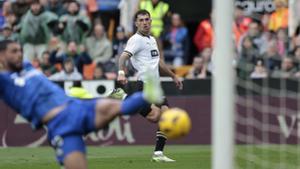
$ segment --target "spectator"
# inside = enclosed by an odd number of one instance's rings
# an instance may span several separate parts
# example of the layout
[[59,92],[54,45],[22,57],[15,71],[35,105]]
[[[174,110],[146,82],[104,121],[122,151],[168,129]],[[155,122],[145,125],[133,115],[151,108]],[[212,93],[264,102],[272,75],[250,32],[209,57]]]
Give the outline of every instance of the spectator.
[[[294,76],[297,71],[297,70],[294,65],[293,60],[292,58],[288,57],[284,57],[281,64],[281,68],[280,69],[276,69],[272,74],[271,76],[277,78],[290,78]],[[297,77],[297,74],[296,75]]]
[[162,32],[163,32],[164,26],[164,21],[166,18],[168,14],[169,10],[169,5],[166,3],[160,0],[142,0],[144,1],[140,1],[139,8],[147,10],[150,14],[152,18],[152,24],[151,33],[155,38],[159,38],[160,37]]
[[271,15],[269,21],[269,30],[276,32],[278,29],[283,28],[285,29],[288,28],[288,19],[289,11],[287,5],[287,0],[274,0],[275,6],[276,4],[276,9]]
[[257,61],[255,67],[253,71],[250,76],[251,78],[256,79],[264,78],[268,77],[268,73],[266,68],[263,62],[264,61],[260,59],[258,60]]
[[[8,1],[4,1],[6,2],[3,2],[2,13],[3,18],[1,19],[4,19],[2,24],[7,24],[11,26],[12,26],[13,29],[11,30],[15,31],[17,30],[16,26],[18,23],[18,21],[15,13],[13,13],[12,8],[12,2]],[[4,25],[0,26],[2,27]]]
[[58,53],[61,53],[67,50],[66,44],[57,36],[52,36],[49,41],[48,46],[48,51],[51,51],[49,52],[56,50],[58,50]]
[[234,15],[234,23],[240,33],[240,34],[244,34],[248,29],[249,24],[252,22],[252,19],[246,16],[245,15],[244,10],[242,6],[237,5],[235,8]]
[[65,15],[67,11],[63,8],[63,5],[61,1],[57,0],[49,0],[45,8],[48,11],[50,11],[58,15],[59,17],[63,15],[64,13]]
[[262,25],[259,23],[261,22],[253,21],[249,24],[248,29],[245,33],[244,33],[240,39],[240,41],[238,47],[238,51],[241,52],[242,47],[242,43],[246,37],[250,39],[255,46],[256,46],[258,50],[260,55],[261,55],[266,52],[266,48],[267,48],[268,41],[265,35],[262,31]]
[[253,43],[251,39],[249,38],[251,37],[245,37],[243,40],[242,45],[241,52],[240,50],[239,57],[241,59],[243,59],[249,63],[250,63],[254,64],[256,60],[259,56],[259,52],[256,45],[254,44]]
[[71,80],[71,81],[82,80],[82,76],[77,70],[75,66],[72,58],[68,58],[64,60],[63,66],[63,70],[57,73],[56,73],[49,77],[50,80],[56,81],[60,81]]
[[206,64],[205,66],[203,58],[199,57],[194,57],[193,63],[193,67],[191,68],[186,76],[187,79],[203,79],[209,77],[211,77],[211,73],[207,70]]
[[17,19],[16,15],[12,12],[10,12],[6,14],[5,19],[5,23],[11,26],[12,26],[12,28],[15,33],[20,31],[20,27],[19,22]]
[[9,1],[0,1],[0,5],[2,6],[2,10],[0,7],[0,27],[2,28],[5,24],[6,22],[7,24],[6,18],[11,12],[12,14],[11,2]]
[[39,0],[40,4],[45,8],[48,4],[48,0]]
[[42,58],[40,63],[40,67],[42,71],[45,75],[46,76],[48,77],[52,75],[57,72],[58,72],[58,69],[54,66],[56,65],[51,64],[50,61],[50,53],[48,51],[44,51],[41,58]]
[[126,45],[128,39],[126,35],[125,34],[125,30],[122,26],[118,26],[116,30],[116,36],[114,40],[113,41],[113,56],[117,62],[119,57],[120,56],[124,49]]
[[94,80],[98,80],[107,79],[107,78],[104,71],[103,64],[101,63],[97,63],[97,66],[95,68],[93,78]]
[[138,10],[139,6],[139,0],[121,0],[120,5],[119,3],[120,15],[120,25],[124,27],[125,31],[125,33],[127,36],[132,35],[134,31],[134,26],[133,28],[134,22],[134,20],[133,20],[135,12]]
[[214,32],[213,34],[212,16],[212,13],[210,19],[206,19],[200,22],[198,26],[195,34],[194,37],[193,41],[198,50],[198,53],[201,53],[204,48],[212,48]]
[[2,28],[0,38],[1,42],[3,40],[9,40],[7,39],[11,40],[16,41],[18,40],[17,34],[14,33],[12,29],[12,26],[11,26],[7,24],[5,24]]
[[20,39],[21,41],[24,45],[24,53],[25,59],[31,60],[35,57],[36,57],[40,58],[42,54],[46,49],[46,45],[48,42],[50,38],[51,31],[49,27],[55,25],[55,24],[58,20],[57,16],[54,14],[50,12],[44,11],[44,10],[38,0],[34,0],[30,7],[30,9],[21,20],[21,26]]
[[276,40],[272,40],[268,43],[267,50],[262,56],[262,57],[264,60],[266,64],[268,71],[272,71],[271,72],[276,69],[280,69],[281,62],[281,58],[283,58],[279,55],[276,43]]
[[117,77],[117,73],[118,69],[117,66],[114,61],[111,60],[103,64],[103,68],[105,73],[106,78],[110,80],[115,80]]
[[[114,40],[113,41],[113,58],[109,61],[105,63],[104,68],[106,71],[111,72],[117,72],[118,69],[117,66],[119,63],[119,58],[121,54],[125,48],[128,39],[127,36],[125,34],[125,30],[122,26],[118,26],[116,30],[116,36]],[[128,63],[127,64],[128,66]]]
[[2,12],[1,8],[0,7],[0,27],[4,27],[3,26],[5,23],[5,18]]
[[93,13],[97,12],[98,10],[97,0],[88,0],[87,2],[86,0],[86,5],[88,14],[91,15]]
[[94,29],[92,35],[86,39],[85,44],[87,51],[91,56],[94,62],[99,62],[104,63],[110,60],[112,56],[112,46],[111,42],[107,39],[103,25],[99,24],[94,25]]
[[262,16],[260,18],[260,19],[262,26],[262,30],[265,31],[269,31],[269,26],[270,14],[266,13],[262,14]]
[[279,55],[284,56],[288,53],[289,45],[289,40],[287,32],[287,29],[283,29],[281,28],[276,32],[277,42],[277,46]]
[[170,63],[174,65],[176,67],[181,66],[187,62],[189,53],[189,46],[188,31],[186,27],[185,27],[181,18],[179,14],[175,13],[173,15],[172,13],[171,25],[172,23],[170,30],[167,31],[165,35],[163,35],[162,39],[164,43],[164,55],[166,63]]
[[237,67],[237,72],[239,77],[243,79],[249,78],[252,70],[254,69],[254,67],[256,60],[259,56],[259,53],[255,45],[254,45],[249,37],[245,37],[243,40],[241,50],[238,55],[239,55],[239,57]]
[[294,64],[297,70],[297,74],[296,72],[295,77],[299,78],[300,76],[300,46],[298,46],[294,49],[293,54],[294,60]]
[[89,19],[87,16],[80,14],[80,4],[76,1],[72,1],[68,3],[68,7],[67,14],[61,16],[60,18],[60,22],[59,27],[61,33],[62,31],[62,40],[67,43],[74,41],[78,44],[81,44],[86,36],[90,29],[91,24]]
[[298,33],[292,37],[292,39],[289,45],[290,45],[290,51],[294,51],[299,45],[300,47],[300,26],[299,28],[299,33]]
[[96,22],[93,23],[101,23],[104,27],[105,31],[108,32],[108,38],[111,39],[112,39],[114,35],[113,35],[115,27],[113,26],[119,24],[120,18],[120,11],[118,7],[120,2],[120,0],[97,0],[96,4],[98,9],[97,11],[93,13],[93,18],[95,18]]
[[200,56],[202,57],[200,58],[203,58],[205,66],[206,64],[207,69],[211,74],[213,70],[213,68],[211,59],[212,57],[212,49],[210,48],[204,48],[203,51],[202,51]]
[[12,2],[11,8],[13,13],[16,15],[17,19],[18,20],[19,20],[27,13],[30,8],[32,1],[34,1],[33,2],[37,0],[15,0],[17,1]]
[[252,20],[251,18],[245,16],[244,13],[243,8],[240,6],[236,6],[235,8],[234,17],[233,32],[235,36],[235,39],[236,43],[239,43],[240,38],[248,29],[248,27]]
[[297,48],[293,51],[292,55],[293,53],[294,60],[294,64],[297,68],[298,71],[300,71],[300,46],[296,47]]
[[40,70],[41,69],[40,64],[40,60],[37,58],[33,58],[31,61],[32,66],[36,69]]
[[6,2],[3,2],[2,10],[2,14],[5,18],[6,17],[11,13],[12,13],[12,2],[8,1],[4,1]]
[[69,58],[71,58],[73,61],[78,71],[82,74],[83,72],[83,68],[84,64],[91,64],[92,62],[92,60],[90,56],[86,51],[84,47],[81,44],[79,51],[76,42],[72,41],[68,44],[67,48],[67,52],[63,53],[59,55],[57,50],[54,50],[50,55],[50,62],[53,64],[60,63],[64,63],[65,60]]

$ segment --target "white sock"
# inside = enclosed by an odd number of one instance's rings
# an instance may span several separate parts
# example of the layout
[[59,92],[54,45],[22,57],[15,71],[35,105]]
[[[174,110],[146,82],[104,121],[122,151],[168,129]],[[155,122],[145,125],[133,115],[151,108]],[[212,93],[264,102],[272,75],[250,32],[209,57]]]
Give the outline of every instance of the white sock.
[[161,151],[156,151],[155,150],[154,155],[163,155],[163,152]]

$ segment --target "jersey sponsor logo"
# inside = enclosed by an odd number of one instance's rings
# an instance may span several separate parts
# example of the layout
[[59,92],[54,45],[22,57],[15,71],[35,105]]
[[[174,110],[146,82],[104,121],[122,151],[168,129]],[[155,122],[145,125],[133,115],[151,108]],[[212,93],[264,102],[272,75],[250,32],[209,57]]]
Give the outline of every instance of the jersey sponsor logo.
[[151,50],[151,54],[152,58],[155,57],[159,56],[159,54],[157,50]]

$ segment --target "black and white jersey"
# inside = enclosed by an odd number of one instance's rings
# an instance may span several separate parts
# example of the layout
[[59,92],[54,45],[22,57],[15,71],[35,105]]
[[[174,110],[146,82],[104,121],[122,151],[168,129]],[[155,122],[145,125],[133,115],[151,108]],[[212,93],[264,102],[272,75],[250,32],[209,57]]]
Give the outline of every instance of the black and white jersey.
[[154,37],[150,36],[145,36],[138,33],[135,33],[128,41],[124,51],[128,53],[131,57],[130,59],[133,66],[136,69],[137,73],[137,79],[143,81],[145,80],[145,73],[148,68],[159,80],[159,64],[160,54],[159,52],[157,43]]

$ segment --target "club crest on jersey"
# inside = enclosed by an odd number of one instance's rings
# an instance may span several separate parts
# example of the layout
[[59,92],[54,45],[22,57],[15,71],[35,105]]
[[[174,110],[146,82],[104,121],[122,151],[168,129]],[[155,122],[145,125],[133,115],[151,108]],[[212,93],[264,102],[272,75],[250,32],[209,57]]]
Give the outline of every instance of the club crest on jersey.
[[32,77],[37,76],[42,74],[41,72],[33,69],[28,71],[27,70],[23,70],[20,74],[14,73],[11,75],[11,77],[14,81],[14,83],[15,85],[20,87],[24,87],[26,83],[26,80]]
[[157,50],[151,50],[151,55],[152,57],[156,57],[160,55],[159,54]]
[[23,87],[25,84],[25,79],[21,77],[18,77],[14,79],[14,84],[17,86]]

